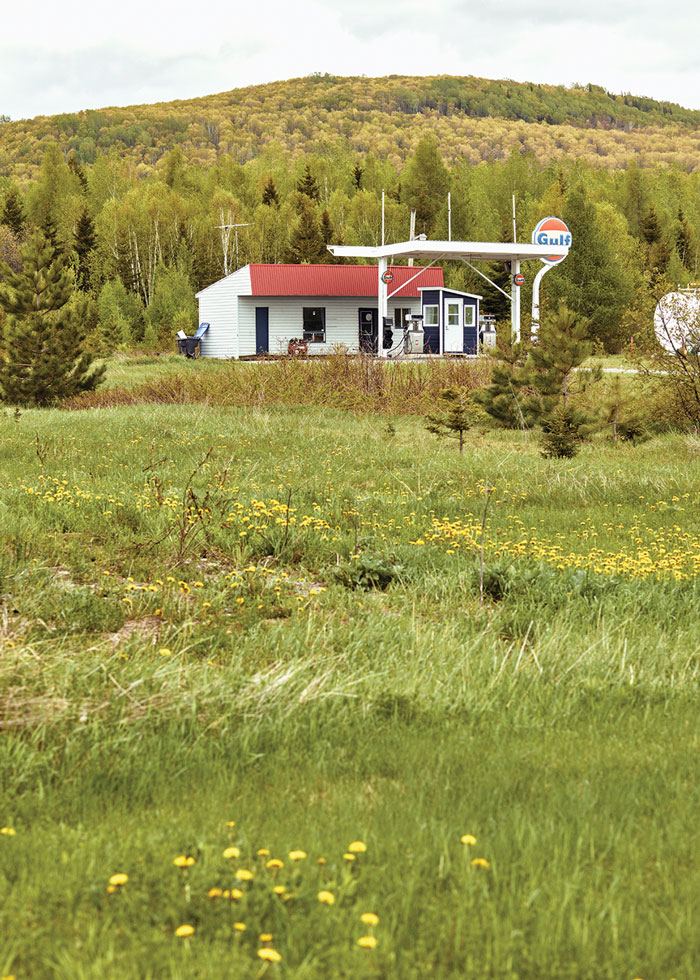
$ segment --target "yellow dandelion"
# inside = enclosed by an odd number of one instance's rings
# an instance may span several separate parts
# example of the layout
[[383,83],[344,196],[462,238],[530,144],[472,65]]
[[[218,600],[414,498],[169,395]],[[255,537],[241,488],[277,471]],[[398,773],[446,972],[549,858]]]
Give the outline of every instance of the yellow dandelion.
[[318,893],[318,899],[322,904],[331,905],[335,904],[335,897],[333,893],[327,890],[323,890]]
[[158,651],[160,655],[166,657],[171,655],[171,650],[168,648],[162,648]]
[[326,864],[327,863],[325,857],[319,857],[317,860],[317,864],[321,865],[322,866]]
[[286,888],[282,885],[278,885],[273,888],[273,892],[277,895],[281,896],[285,894]]
[[259,936],[259,941],[263,943],[268,943],[272,941],[272,934],[266,933],[261,933]]
[[284,866],[282,861],[276,858],[272,858],[266,862],[266,868],[274,870],[278,870]]
[[226,848],[223,852],[223,857],[229,859],[234,859],[240,857],[240,849],[236,846],[231,846]]
[[190,856],[180,855],[174,859],[173,864],[177,867],[184,868],[189,867],[195,864],[195,859]]
[[106,890],[108,895],[109,894],[113,894],[117,891],[117,887],[113,885],[108,885]]
[[113,886],[120,886],[125,884],[128,880],[128,875],[124,873],[114,873],[109,879],[109,884]]
[[7,836],[16,836],[16,830],[12,827],[6,826],[1,828],[0,829],[0,834]]
[[486,869],[490,868],[490,863],[487,859],[483,858],[474,858],[471,863],[472,867],[477,868]]
[[257,953],[258,957],[269,962],[280,962],[282,958],[280,953],[269,947],[264,947],[266,948],[259,949]]
[[361,841],[353,841],[348,847],[348,851],[355,854],[360,853],[365,853],[367,849],[366,844]]
[[358,939],[357,943],[360,947],[368,949],[372,949],[376,948],[377,944],[377,939],[373,936],[363,936]]
[[243,893],[240,889],[234,888],[230,892],[230,898],[235,901],[237,901],[243,898]]
[[471,845],[475,845],[477,841],[476,837],[470,834],[465,834],[461,836],[460,840],[462,844],[470,846]]
[[235,821],[231,820],[225,822],[225,825],[230,828],[234,827],[236,825]]
[[360,918],[363,924],[367,925],[372,927],[377,925],[379,921],[379,917],[375,913],[371,912],[367,912],[362,914]]
[[269,849],[265,848],[260,848],[257,852],[257,856],[262,858],[263,857],[269,857],[270,853]]
[[235,931],[240,932],[246,931],[246,927],[245,923],[241,922],[235,922],[233,927]]
[[186,938],[191,936],[196,932],[193,926],[188,924],[184,924],[175,929],[175,936],[182,938]]
[[242,881],[249,881],[253,880],[254,876],[253,872],[249,870],[245,869],[239,869],[235,876],[237,880]]
[[347,862],[351,862],[355,860],[355,854],[350,852],[347,852],[343,854],[344,861],[345,859]]
[[302,850],[294,850],[289,852],[289,857],[291,861],[297,862],[306,858],[307,856],[306,852]]
[[211,898],[217,898],[223,896],[223,890],[218,887],[211,887],[207,893],[207,896]]

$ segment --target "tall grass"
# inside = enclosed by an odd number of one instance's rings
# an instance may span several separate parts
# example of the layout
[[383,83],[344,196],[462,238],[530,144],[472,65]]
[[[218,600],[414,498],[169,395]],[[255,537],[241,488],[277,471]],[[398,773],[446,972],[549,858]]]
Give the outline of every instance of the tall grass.
[[454,385],[470,391],[485,384],[490,374],[490,366],[486,361],[444,360],[392,364],[366,356],[337,352],[325,357],[317,357],[302,361],[292,358],[250,363],[229,361],[219,365],[204,361],[185,363],[174,373],[164,373],[155,379],[126,385],[112,382],[110,386],[69,401],[67,408],[109,407],[140,404],[184,404],[201,402],[206,404],[242,407],[282,405],[310,405],[334,407],[364,413],[416,414],[433,407],[441,390]]
[[[270,944],[283,958],[264,972],[289,978],[424,977],[512,980],[695,977],[700,965],[697,895],[698,718],[697,575],[665,570],[663,555],[697,553],[700,457],[685,436],[665,436],[638,446],[588,445],[574,461],[544,461],[523,433],[472,434],[462,456],[412,420],[330,409],[156,404],[81,412],[28,412],[3,416],[0,554],[0,827],[16,831],[0,835],[0,976],[42,978],[259,977],[258,949]],[[556,543],[567,556],[630,551],[629,573],[606,574],[548,557]],[[480,525],[486,483],[494,490],[487,514],[483,602],[477,548],[432,528]],[[261,847],[285,862],[278,873],[265,868]],[[516,552],[521,522],[535,551]],[[352,863],[343,856],[357,839],[368,846]],[[276,366],[231,366],[257,378]],[[647,550],[659,565],[649,574],[638,557]],[[255,871],[251,885],[234,878],[240,867]],[[369,930],[377,940],[376,950],[356,945]],[[182,923],[196,929],[190,940],[173,935]],[[172,864],[180,854],[196,859],[185,871]],[[360,922],[364,911],[380,916],[376,928]],[[287,855],[300,847],[309,855],[297,865]],[[241,849],[235,864],[222,853],[232,844]],[[107,892],[115,871],[130,879]],[[321,889],[334,895],[332,907],[317,900]]]

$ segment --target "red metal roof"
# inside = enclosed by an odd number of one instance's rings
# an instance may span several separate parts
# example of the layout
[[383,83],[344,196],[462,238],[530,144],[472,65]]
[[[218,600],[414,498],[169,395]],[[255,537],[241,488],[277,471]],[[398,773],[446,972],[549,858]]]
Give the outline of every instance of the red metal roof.
[[[378,286],[377,266],[274,264],[256,264],[250,264],[252,296],[343,296],[376,297]],[[419,287],[439,288],[444,285],[442,268],[434,266],[424,271],[405,288],[398,287],[419,272],[420,267],[393,266],[388,269],[394,274],[394,279],[387,287],[390,294],[398,289],[396,298],[419,298]]]

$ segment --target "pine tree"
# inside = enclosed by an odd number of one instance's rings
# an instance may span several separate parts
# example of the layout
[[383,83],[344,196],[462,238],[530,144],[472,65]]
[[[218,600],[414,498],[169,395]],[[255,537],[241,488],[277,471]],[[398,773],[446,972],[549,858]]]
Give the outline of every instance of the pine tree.
[[0,344],[0,396],[10,404],[45,407],[82,391],[93,390],[104,378],[105,366],[91,368],[93,356],[83,350],[85,336],[83,304],[71,302],[74,290],[73,275],[64,257],[58,254],[40,230],[36,230],[22,251],[23,270],[16,274],[6,266],[1,271],[4,282],[0,296],[0,307],[7,315],[6,328]]
[[307,162],[304,173],[297,183],[297,191],[305,195],[313,201],[317,203],[320,199],[320,193],[317,181],[311,173],[309,164]]
[[0,215],[0,223],[10,228],[17,239],[22,240],[26,225],[26,218],[21,196],[16,187],[11,187],[6,196],[2,212]]
[[467,405],[468,397],[464,392],[451,387],[440,392],[439,399],[444,409],[439,413],[426,415],[425,425],[428,431],[439,436],[447,436],[452,435],[458,438],[460,454],[463,450],[464,432],[471,427],[474,416],[474,409]]
[[474,392],[473,397],[474,401],[481,405],[488,415],[502,427],[511,429],[526,428],[527,422],[524,413],[523,395],[522,390],[526,383],[523,371],[527,351],[522,343],[500,343],[489,355],[494,361],[490,384]]
[[274,181],[271,175],[269,176],[262,193],[262,203],[268,206],[279,206],[279,195]]
[[83,192],[87,192],[88,188],[87,180],[83,169],[75,155],[71,155],[68,159],[67,164],[68,168],[71,172],[79,181]]
[[314,208],[310,201],[304,206],[297,224],[290,237],[289,247],[287,253],[287,261],[294,263],[315,263],[323,261],[328,254],[323,239]]
[[362,190],[362,179],[364,175],[364,170],[361,166],[359,162],[356,162],[353,168],[352,173],[352,179],[354,187],[358,190]]
[[[588,327],[586,319],[577,316],[561,301],[556,311],[544,319],[537,340],[530,350],[524,369],[523,380],[534,392],[526,409],[531,417],[541,418],[551,414],[560,402],[566,407],[570,393],[570,380],[573,372],[591,355],[593,346],[588,337]],[[581,377],[589,380],[586,373]]]
[[84,209],[76,225],[74,240],[74,247],[78,258],[77,277],[77,284],[81,289],[88,290],[90,283],[90,275],[89,260],[96,243],[96,236],[94,224],[86,209]]
[[334,230],[328,210],[325,208],[321,215],[320,224],[320,232],[322,240],[325,245],[330,245],[334,235]]
[[652,205],[644,218],[641,225],[642,235],[648,246],[647,269],[660,275],[666,270],[670,257],[670,249],[664,238],[655,209]]

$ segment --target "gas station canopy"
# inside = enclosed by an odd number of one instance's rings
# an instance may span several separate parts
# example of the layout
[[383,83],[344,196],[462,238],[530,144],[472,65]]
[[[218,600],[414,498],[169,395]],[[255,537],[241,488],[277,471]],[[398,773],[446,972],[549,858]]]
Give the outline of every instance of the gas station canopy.
[[553,253],[564,255],[568,252],[568,247],[549,244],[545,246],[521,243],[504,243],[456,241],[414,240],[398,243],[393,243],[381,246],[356,246],[336,245],[327,246],[329,251],[336,257],[379,258],[420,258],[477,261],[491,261],[514,262],[549,258]]
[[[566,232],[565,236],[557,226],[543,244],[491,242],[442,241],[420,239],[377,246],[328,245],[328,250],[336,257],[375,259],[378,267],[378,302],[380,321],[387,315],[387,301],[390,296],[384,279],[389,259],[428,260],[428,265],[417,269],[415,278],[419,277],[423,269],[441,260],[462,261],[506,295],[511,304],[512,335],[516,341],[520,338],[520,287],[518,283],[521,261],[539,260],[545,264],[534,280],[533,303],[533,319],[535,315],[535,299],[537,303],[537,318],[539,314],[539,284],[541,277],[552,264],[556,264],[568,255],[571,238],[565,225],[557,219],[545,219],[557,221]],[[512,278],[511,294],[506,293],[482,272],[473,265],[475,261],[510,263]]]

